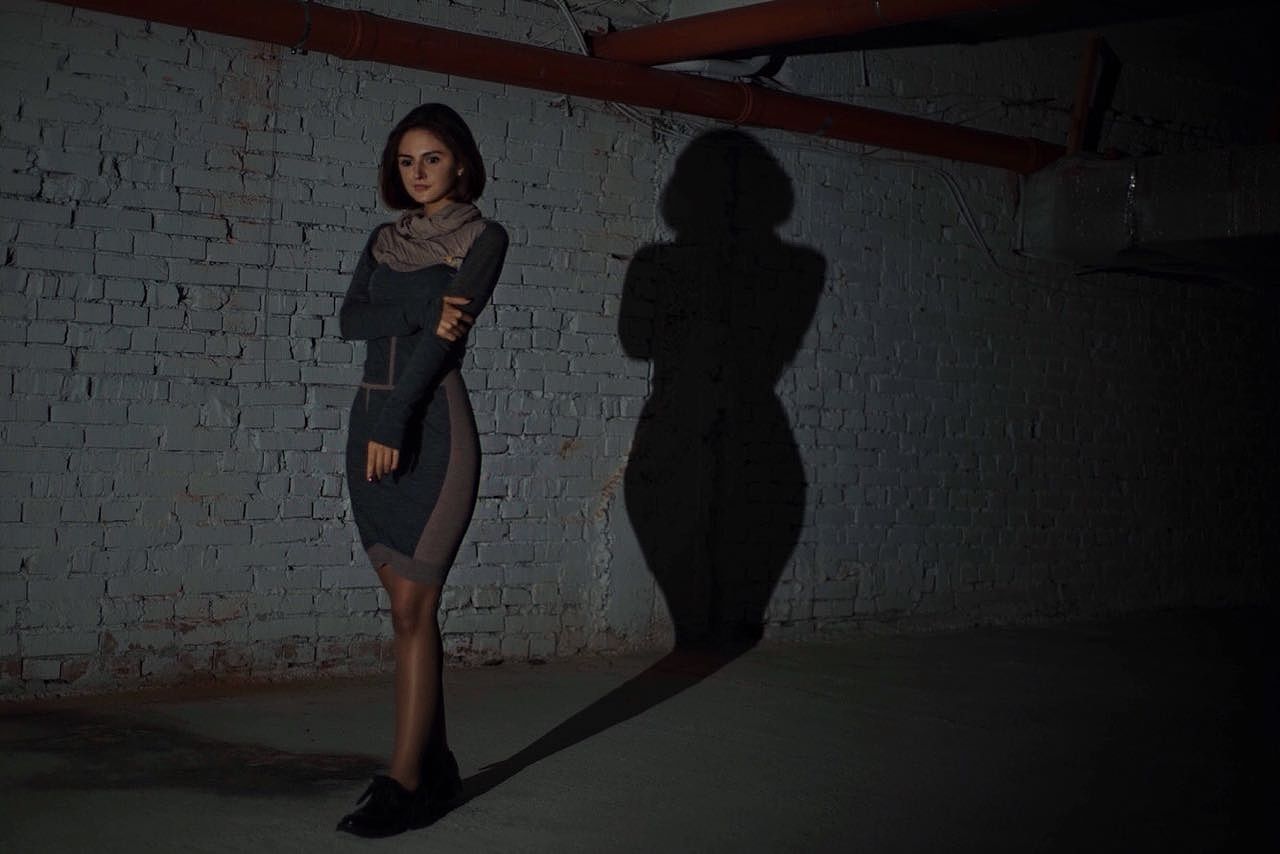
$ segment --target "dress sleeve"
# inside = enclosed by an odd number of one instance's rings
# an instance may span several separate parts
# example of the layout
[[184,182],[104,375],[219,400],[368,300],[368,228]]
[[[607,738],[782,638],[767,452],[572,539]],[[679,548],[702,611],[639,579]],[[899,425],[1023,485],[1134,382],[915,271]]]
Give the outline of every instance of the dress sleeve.
[[[379,229],[374,229],[365,246],[352,277],[339,314],[340,337],[345,340],[364,340],[411,334],[424,326],[423,318],[427,310],[416,312],[410,307],[400,303],[374,303],[370,301],[369,279],[377,265],[373,257],[371,249]],[[438,317],[439,307],[434,310]]]
[[[385,402],[370,434],[372,441],[397,449],[402,446],[405,430],[414,407],[433,386],[442,367],[451,354],[461,355],[465,347],[465,338],[451,342],[435,334],[441,308],[441,300],[435,300],[430,322],[424,324],[426,332],[416,346],[403,373]],[[501,225],[490,222],[477,237],[445,292],[445,296],[463,296],[471,300],[461,308],[474,317],[487,305],[502,268],[508,244],[508,235]]]

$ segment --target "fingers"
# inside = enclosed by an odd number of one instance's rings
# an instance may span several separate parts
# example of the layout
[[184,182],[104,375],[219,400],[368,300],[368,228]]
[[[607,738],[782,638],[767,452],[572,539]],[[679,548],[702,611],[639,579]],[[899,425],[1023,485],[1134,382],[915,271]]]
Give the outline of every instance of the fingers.
[[455,295],[443,295],[443,300],[446,304],[453,305],[461,305],[469,303],[472,299]]
[[399,464],[399,450],[370,441],[367,448],[366,469],[366,480],[371,481],[377,480],[395,470]]
[[456,308],[450,307],[445,307],[441,313],[441,324],[454,325],[461,321],[469,324],[475,321],[473,316]]
[[456,341],[465,336],[474,323],[474,316],[450,306],[445,306],[441,313],[441,318],[436,331],[438,336],[450,341]]

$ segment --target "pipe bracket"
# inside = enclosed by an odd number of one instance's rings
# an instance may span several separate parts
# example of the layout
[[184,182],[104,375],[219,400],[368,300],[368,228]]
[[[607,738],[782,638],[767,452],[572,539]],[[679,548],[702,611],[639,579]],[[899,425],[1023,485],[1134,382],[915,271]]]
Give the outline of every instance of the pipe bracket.
[[311,4],[313,0],[298,0],[303,3],[304,13],[304,28],[302,36],[297,43],[290,48],[291,54],[307,54],[308,52],[305,46],[311,35],[312,27]]

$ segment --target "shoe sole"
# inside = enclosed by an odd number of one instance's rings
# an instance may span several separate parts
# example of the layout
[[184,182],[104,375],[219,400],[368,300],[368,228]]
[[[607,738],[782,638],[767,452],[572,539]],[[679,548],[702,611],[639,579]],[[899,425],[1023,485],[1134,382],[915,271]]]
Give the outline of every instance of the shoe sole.
[[447,798],[438,798],[428,803],[420,816],[412,825],[415,830],[430,825],[461,804],[463,800],[461,789]]

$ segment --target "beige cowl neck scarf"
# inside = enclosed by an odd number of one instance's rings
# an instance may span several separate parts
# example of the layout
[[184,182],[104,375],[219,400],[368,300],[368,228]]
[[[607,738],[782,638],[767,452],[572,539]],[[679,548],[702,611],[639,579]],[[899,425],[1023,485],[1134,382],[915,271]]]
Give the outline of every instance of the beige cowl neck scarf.
[[418,270],[441,262],[457,269],[475,239],[486,225],[479,210],[471,203],[452,202],[431,216],[420,209],[407,212],[389,227],[380,228],[371,251],[375,260],[399,271]]

